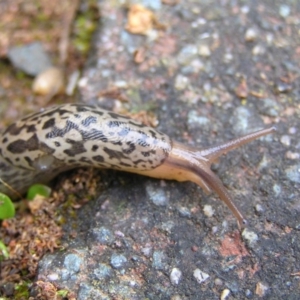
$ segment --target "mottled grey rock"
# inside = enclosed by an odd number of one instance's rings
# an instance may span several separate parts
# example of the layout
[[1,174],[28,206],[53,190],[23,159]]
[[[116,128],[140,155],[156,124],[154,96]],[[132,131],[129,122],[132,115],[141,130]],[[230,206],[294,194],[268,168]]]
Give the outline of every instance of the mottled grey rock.
[[44,71],[52,66],[51,60],[48,55],[45,51],[41,43],[35,42],[30,44],[16,47],[10,48],[8,52],[8,56],[14,67],[21,70],[27,74],[32,75],[30,76],[35,76]]

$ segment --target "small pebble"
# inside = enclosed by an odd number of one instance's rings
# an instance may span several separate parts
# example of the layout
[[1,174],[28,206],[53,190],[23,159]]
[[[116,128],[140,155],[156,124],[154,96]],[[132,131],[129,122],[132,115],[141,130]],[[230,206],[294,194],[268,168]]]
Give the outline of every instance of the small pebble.
[[286,177],[291,181],[296,183],[300,183],[300,164],[296,165],[294,165],[289,167],[286,169],[285,170]]
[[225,53],[223,59],[224,63],[230,63],[233,59],[233,54],[231,53]]
[[106,279],[112,276],[113,272],[111,267],[105,264],[101,263],[99,263],[99,266],[94,269],[93,272],[95,276],[98,280]]
[[295,127],[290,127],[288,131],[289,134],[295,134],[297,132],[297,128]]
[[196,45],[191,44],[183,47],[177,56],[177,60],[179,64],[186,65],[188,65],[193,59],[197,57],[198,53],[198,50]]
[[217,278],[216,278],[214,282],[216,286],[220,286],[223,285],[223,281],[221,279]]
[[278,105],[277,101],[273,99],[267,98],[260,100],[260,104],[258,108],[261,113],[268,116],[272,117],[276,117],[279,116],[280,111],[282,111],[282,109],[280,105]]
[[287,93],[291,91],[292,90],[292,86],[291,84],[280,81],[279,81],[275,83],[274,88],[277,93]]
[[199,55],[203,57],[208,57],[212,54],[211,53],[210,49],[208,45],[200,45],[198,51]]
[[206,273],[197,268],[197,269],[194,270],[193,275],[195,279],[196,279],[199,284],[200,284],[206,281],[210,276]]
[[273,190],[275,194],[275,196],[279,196],[281,192],[281,186],[277,184],[274,184],[273,186]]
[[176,294],[177,295],[172,295],[170,299],[171,300],[182,300],[183,299],[180,295]]
[[200,115],[196,110],[192,110],[188,112],[187,123],[189,130],[194,129],[199,129],[203,130],[205,129],[209,129],[210,125],[210,119],[205,116]]
[[215,211],[211,205],[204,205],[203,211],[206,216],[208,217],[212,217]]
[[148,246],[150,247],[145,247],[141,249],[142,254],[146,256],[146,257],[150,257],[152,252],[152,247]]
[[286,156],[286,158],[293,160],[297,160],[300,159],[300,154],[298,153],[293,152],[289,151],[287,151]]
[[224,300],[229,296],[230,292],[230,290],[228,289],[224,289],[221,294],[220,300]]
[[176,89],[180,91],[183,90],[187,89],[188,85],[189,87],[190,82],[189,78],[180,74],[178,74],[175,79],[175,81],[174,85]]
[[189,218],[190,216],[191,218],[191,213],[189,209],[187,207],[183,207],[181,206],[177,208],[178,212],[179,212],[180,216]]
[[47,274],[47,279],[51,281],[55,281],[59,279],[59,275],[56,273],[52,273],[48,275]]
[[146,191],[149,198],[153,203],[154,204],[158,206],[167,206],[169,202],[169,196],[166,192],[165,189],[160,188],[153,184],[152,184],[149,182],[146,187]]
[[111,260],[111,264],[113,268],[118,269],[123,268],[125,267],[127,263],[127,259],[124,255],[115,253],[113,255],[112,253]]
[[264,212],[263,206],[259,204],[255,205],[255,208],[256,212],[260,214]]
[[65,267],[71,275],[80,271],[80,267],[82,263],[82,259],[79,255],[75,254],[67,254],[64,260],[64,265]]
[[280,141],[283,145],[288,146],[290,146],[291,142],[291,137],[287,135],[283,135],[280,139]]
[[182,271],[181,273],[180,269],[176,268],[173,268],[170,275],[170,280],[173,285],[178,285],[182,276]]
[[259,281],[256,285],[256,287],[255,294],[259,296],[260,297],[264,297],[268,289],[268,286],[267,286],[260,282]]
[[107,228],[103,226],[99,228],[93,228],[92,231],[92,235],[95,241],[96,241],[104,245],[108,245],[112,244],[114,240],[114,236],[112,232]]
[[166,256],[164,252],[163,251],[155,250],[152,257],[152,267],[158,270],[163,270],[165,268],[166,264]]
[[290,14],[291,9],[290,8],[288,5],[284,4],[282,4],[281,6],[280,4],[279,11],[279,15],[284,18],[288,17]]
[[258,35],[257,30],[256,30],[252,28],[248,28],[245,33],[245,40],[248,42],[254,42],[252,41],[256,40]]
[[265,48],[261,45],[255,45],[252,50],[252,54],[255,56],[264,54],[265,52]]
[[254,245],[255,245],[258,240],[258,235],[254,232],[246,228],[245,228],[242,233],[242,236],[247,243],[248,245],[252,247]]
[[53,96],[60,93],[64,92],[65,88],[64,76],[62,70],[58,68],[54,67],[51,67],[39,74],[35,79],[32,86],[32,89],[35,94],[43,95],[44,96],[49,95]]

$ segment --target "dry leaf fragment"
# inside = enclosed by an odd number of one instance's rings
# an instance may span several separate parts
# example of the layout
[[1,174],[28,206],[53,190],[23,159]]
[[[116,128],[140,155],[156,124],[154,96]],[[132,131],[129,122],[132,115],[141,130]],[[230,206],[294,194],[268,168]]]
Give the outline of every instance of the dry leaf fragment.
[[128,21],[126,27],[126,31],[127,29],[130,33],[137,34],[141,34],[145,35],[151,30],[154,28],[159,29],[163,29],[164,27],[161,23],[160,24],[152,11],[139,4],[134,4],[130,6],[128,13]]

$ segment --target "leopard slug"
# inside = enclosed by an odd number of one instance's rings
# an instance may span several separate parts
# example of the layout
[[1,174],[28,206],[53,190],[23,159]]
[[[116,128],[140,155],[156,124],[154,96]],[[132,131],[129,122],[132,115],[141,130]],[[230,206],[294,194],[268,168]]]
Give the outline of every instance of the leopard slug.
[[150,127],[144,125],[127,117],[96,107],[78,104],[67,104],[55,107],[49,108],[42,111],[28,116],[12,124],[0,134],[0,191],[12,196],[12,189],[24,193],[29,186],[38,182],[47,182],[63,171],[83,166],[88,166],[100,168],[108,168],[136,173],[157,178],[184,181],[191,181],[202,187],[207,194],[213,190],[224,201],[236,217],[240,226],[245,223],[245,219],[234,203],[221,181],[210,169],[212,163],[219,157],[229,151],[267,134],[274,132],[274,127],[257,131],[225,143],[219,146],[202,150],[174,141],[166,135]]

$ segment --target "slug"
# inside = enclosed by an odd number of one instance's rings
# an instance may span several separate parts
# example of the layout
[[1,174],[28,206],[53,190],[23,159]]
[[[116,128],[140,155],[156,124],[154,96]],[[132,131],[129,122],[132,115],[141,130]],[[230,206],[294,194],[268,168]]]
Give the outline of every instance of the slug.
[[202,150],[176,142],[166,135],[150,127],[144,125],[127,117],[96,107],[78,104],[67,104],[46,109],[41,112],[32,114],[12,124],[0,134],[0,191],[13,197],[13,189],[23,194],[31,184],[47,182],[63,171],[78,167],[87,166],[102,168],[108,168],[130,172],[157,178],[181,181],[191,181],[202,187],[207,194],[213,190],[225,202],[237,219],[240,227],[246,222],[244,217],[235,204],[219,178],[210,169],[212,163],[219,157],[229,151],[260,137],[275,131],[275,127],[261,130],[230,141],[218,146]]

